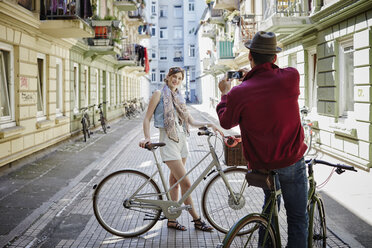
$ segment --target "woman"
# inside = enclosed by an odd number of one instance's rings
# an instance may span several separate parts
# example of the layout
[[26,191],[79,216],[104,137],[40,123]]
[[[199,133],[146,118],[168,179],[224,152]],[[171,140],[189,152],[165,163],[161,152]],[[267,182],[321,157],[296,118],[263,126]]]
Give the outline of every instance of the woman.
[[[181,94],[179,89],[184,78],[184,71],[178,67],[172,67],[169,71],[165,79],[165,84],[163,88],[154,92],[150,100],[146,114],[143,123],[143,128],[145,139],[138,144],[143,148],[147,143],[151,143],[150,136],[150,120],[154,114],[154,125],[160,130],[159,142],[165,142],[166,146],[159,148],[162,159],[166,164],[170,170],[169,182],[172,186],[182,177],[186,174],[185,166],[188,153],[188,147],[186,137],[189,132],[189,125],[197,127],[207,126],[212,127],[214,131],[218,131],[223,134],[214,124],[199,122],[193,119],[187,110],[185,102]],[[196,212],[194,208],[191,196],[186,199],[184,203],[193,207],[189,212],[192,216],[195,228],[205,231],[213,231],[213,228],[205,223]],[[191,187],[190,179],[186,176],[181,182],[170,191],[170,196],[173,201],[178,201],[179,186],[180,186],[182,195]],[[174,220],[169,219],[167,224],[168,228],[173,228],[177,230],[186,231],[186,227]]]

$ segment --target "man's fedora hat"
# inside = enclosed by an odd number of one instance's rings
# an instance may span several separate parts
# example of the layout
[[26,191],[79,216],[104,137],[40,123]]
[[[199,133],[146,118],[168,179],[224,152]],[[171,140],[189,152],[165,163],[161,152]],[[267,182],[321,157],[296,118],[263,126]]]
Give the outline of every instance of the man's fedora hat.
[[276,37],[275,33],[271,32],[258,31],[254,36],[252,40],[248,40],[244,45],[253,52],[264,54],[275,54],[280,52],[283,50],[279,47],[277,47]]

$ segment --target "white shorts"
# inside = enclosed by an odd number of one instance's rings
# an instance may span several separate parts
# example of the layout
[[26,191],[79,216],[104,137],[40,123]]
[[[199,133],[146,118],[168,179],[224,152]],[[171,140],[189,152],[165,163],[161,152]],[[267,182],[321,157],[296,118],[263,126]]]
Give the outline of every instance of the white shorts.
[[163,142],[166,144],[164,147],[160,147],[160,154],[163,162],[175,160],[180,160],[187,157],[189,152],[188,150],[187,135],[185,132],[179,132],[177,129],[178,138],[179,136],[179,141],[178,143],[174,141],[169,139],[164,128],[159,128],[160,133],[159,136],[159,142]]

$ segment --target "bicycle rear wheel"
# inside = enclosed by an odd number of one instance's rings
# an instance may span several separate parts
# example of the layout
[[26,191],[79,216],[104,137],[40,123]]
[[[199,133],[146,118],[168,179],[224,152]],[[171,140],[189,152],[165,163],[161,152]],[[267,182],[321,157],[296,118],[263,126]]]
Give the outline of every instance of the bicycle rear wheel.
[[[236,223],[229,232],[228,232],[223,241],[223,247],[225,248],[234,247],[238,248],[245,247],[264,247],[273,248],[277,247],[274,232],[271,225],[269,225],[266,219],[260,216],[254,215],[247,215]],[[243,229],[249,231],[243,235],[238,235]]]
[[[140,191],[135,196],[144,199],[162,200],[159,188],[156,183],[145,174],[139,171],[127,169],[115,172],[109,175],[102,180],[95,189],[93,196],[93,207],[95,216],[102,227],[112,234],[123,237],[133,237],[145,233],[153,227],[159,219],[161,213],[160,209],[154,206],[145,207],[143,202],[142,206],[133,199],[129,199],[141,185],[148,181]],[[137,203],[137,206],[133,205]]]
[[309,228],[309,247],[313,247],[326,248],[326,240],[327,236],[326,231],[326,224],[324,207],[323,202],[319,195],[318,195],[311,201],[310,206],[310,210],[309,214],[310,219]]
[[[243,168],[233,167],[224,170],[224,174],[231,187],[238,202],[234,202],[234,199],[220,174],[218,174],[211,179],[205,188],[202,197],[202,211],[204,216],[211,225],[220,232],[227,233],[232,226],[240,219],[249,213],[256,212],[261,212],[264,201],[264,195],[261,188],[253,187],[248,187],[245,177],[247,169]],[[239,234],[243,234],[245,230],[241,230]]]

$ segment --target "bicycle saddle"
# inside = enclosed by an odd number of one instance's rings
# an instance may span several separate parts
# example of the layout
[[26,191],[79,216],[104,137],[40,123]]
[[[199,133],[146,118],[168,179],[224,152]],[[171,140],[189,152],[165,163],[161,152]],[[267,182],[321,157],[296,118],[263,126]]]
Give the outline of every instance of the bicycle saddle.
[[145,144],[145,148],[149,150],[158,149],[156,148],[164,146],[167,144],[160,142],[162,143],[149,143]]

